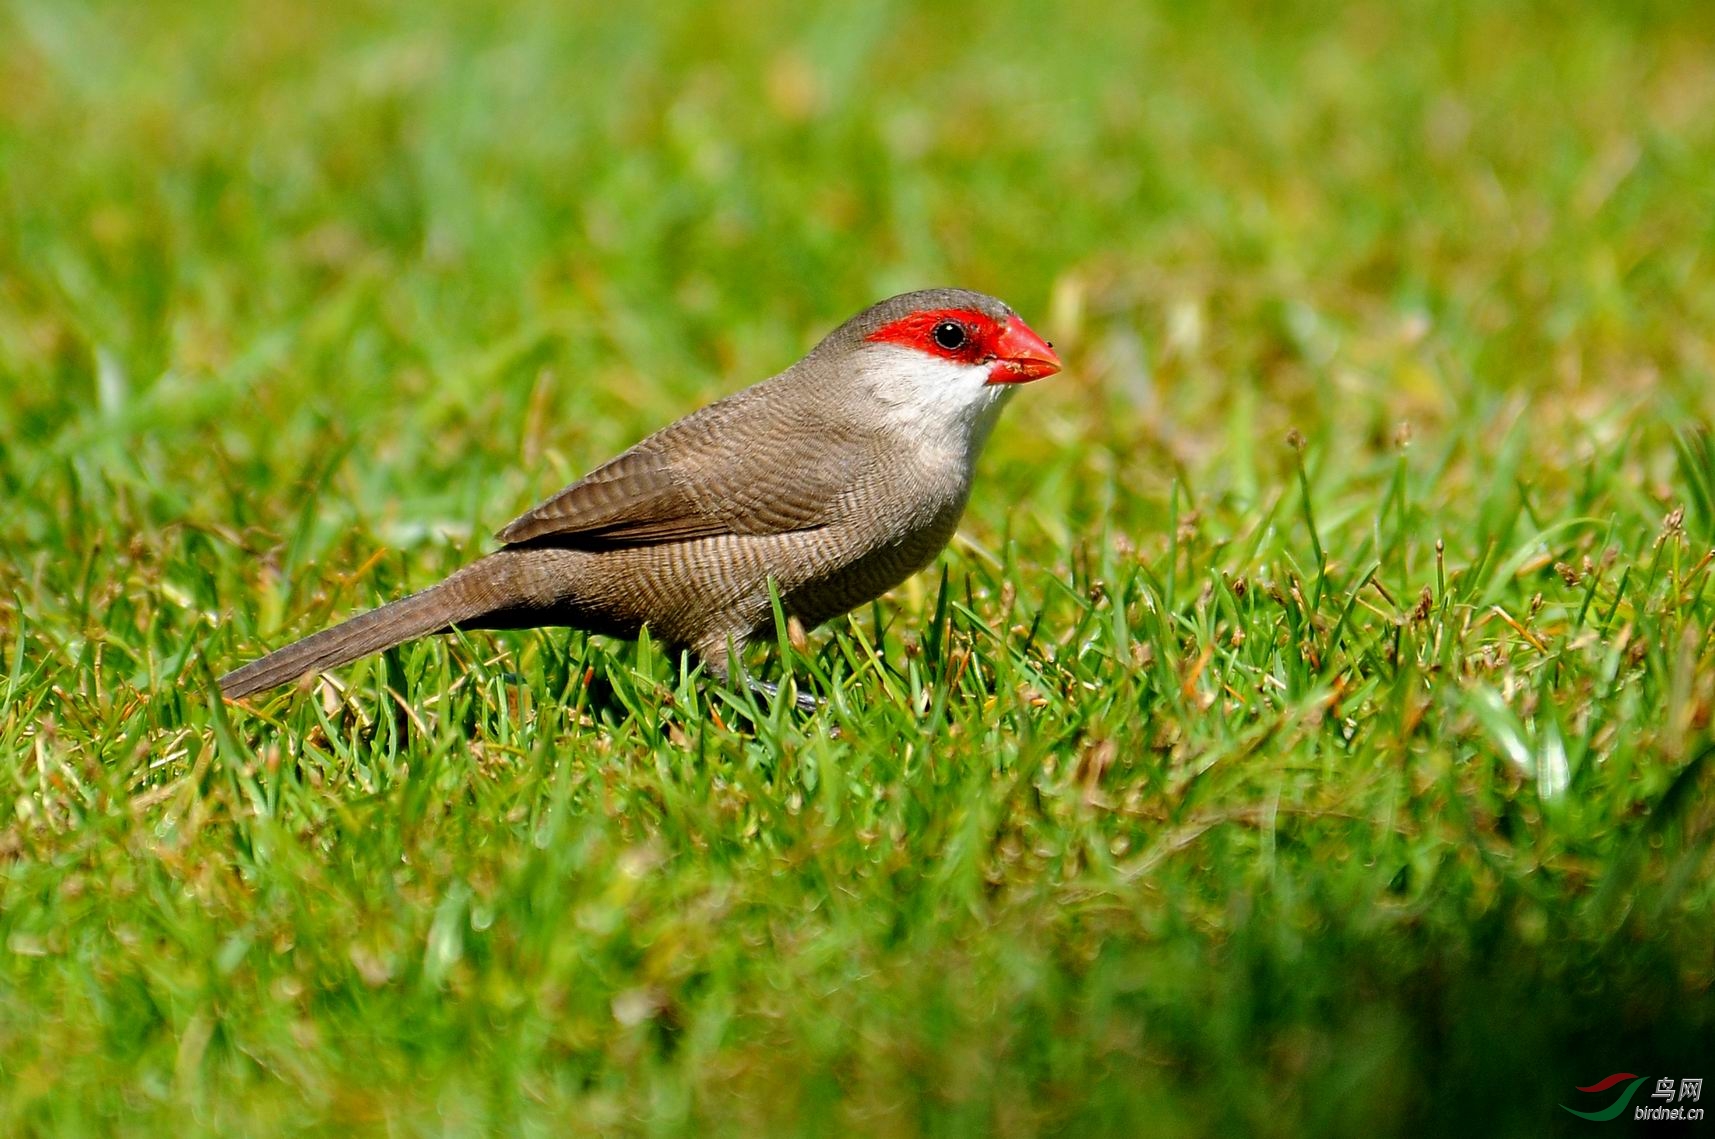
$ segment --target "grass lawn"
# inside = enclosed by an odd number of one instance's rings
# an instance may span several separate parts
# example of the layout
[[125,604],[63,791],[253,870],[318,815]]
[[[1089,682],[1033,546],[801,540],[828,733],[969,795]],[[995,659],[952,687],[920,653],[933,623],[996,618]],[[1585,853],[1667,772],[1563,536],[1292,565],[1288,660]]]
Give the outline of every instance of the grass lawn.
[[[1715,214],[1715,21],[1705,4],[865,5],[717,4],[658,14],[557,4],[0,1],[0,1130],[8,1134],[412,1134],[1311,1135],[1584,1133],[1622,1090],[1579,1092],[1614,1072],[1677,1080],[1715,1075]],[[211,694],[214,675],[464,564],[518,511],[675,416],[785,366],[846,315],[892,292],[943,283],[997,293],[1058,344],[1067,371],[1020,393],[991,441],[961,534],[937,565],[876,605],[752,662],[826,698],[810,716],[707,685],[658,648],[550,631],[426,640],[239,708]]]

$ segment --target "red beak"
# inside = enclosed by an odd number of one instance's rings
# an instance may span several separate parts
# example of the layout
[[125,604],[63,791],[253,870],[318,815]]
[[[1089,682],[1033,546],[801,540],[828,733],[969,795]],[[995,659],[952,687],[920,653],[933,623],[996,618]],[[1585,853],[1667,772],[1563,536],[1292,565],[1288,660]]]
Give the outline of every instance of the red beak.
[[1055,374],[1061,370],[1061,363],[1050,344],[1041,338],[1017,316],[1012,315],[994,346],[998,358],[990,371],[987,383],[1023,383]]

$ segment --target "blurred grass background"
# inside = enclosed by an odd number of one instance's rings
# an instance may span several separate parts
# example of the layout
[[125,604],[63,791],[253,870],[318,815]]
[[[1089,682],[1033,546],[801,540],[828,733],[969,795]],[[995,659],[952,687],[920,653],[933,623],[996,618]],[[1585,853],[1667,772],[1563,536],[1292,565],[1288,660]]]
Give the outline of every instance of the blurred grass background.
[[[1583,1085],[1614,1071],[1704,1077],[1713,1051],[1710,746],[1715,370],[1715,22],[1705,4],[865,5],[818,12],[757,1],[645,11],[540,3],[118,4],[8,0],[0,9],[0,1121],[12,1132],[709,1132],[1339,1134],[1554,1131]],[[672,417],[785,366],[844,316],[891,292],[946,282],[998,293],[1064,349],[1067,373],[1022,394],[990,446],[962,537],[939,568],[784,662],[835,698],[817,718],[762,710],[755,724],[651,650],[553,633],[410,647],[251,714],[214,706],[210,675],[459,565],[519,510]]]

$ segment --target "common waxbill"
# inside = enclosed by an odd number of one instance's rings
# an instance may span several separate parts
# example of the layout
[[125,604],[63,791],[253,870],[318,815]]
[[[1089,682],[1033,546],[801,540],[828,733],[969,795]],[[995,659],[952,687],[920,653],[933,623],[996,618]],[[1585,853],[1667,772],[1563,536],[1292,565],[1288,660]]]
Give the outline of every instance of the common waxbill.
[[662,643],[694,652],[709,672],[726,679],[735,652],[773,625],[770,579],[786,612],[809,628],[870,601],[929,563],[952,536],[966,502],[976,458],[1014,385],[1054,374],[1061,366],[1052,348],[998,299],[956,288],[895,295],[850,318],[789,369],[668,425],[513,521],[497,535],[503,546],[436,585],[291,644],[219,679],[224,696],[243,697],[434,632],[566,625],[598,633],[634,638],[645,625]]

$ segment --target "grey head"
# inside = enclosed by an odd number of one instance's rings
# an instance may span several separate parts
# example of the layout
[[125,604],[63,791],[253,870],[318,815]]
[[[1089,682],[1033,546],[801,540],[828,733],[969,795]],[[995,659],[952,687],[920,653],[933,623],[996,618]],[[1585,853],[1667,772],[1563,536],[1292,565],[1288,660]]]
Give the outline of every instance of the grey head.
[[1004,327],[1015,314],[1009,306],[995,297],[971,290],[952,287],[941,287],[902,293],[878,302],[861,311],[830,332],[810,353],[811,358],[857,349],[883,329],[916,314],[969,312],[979,314]]

